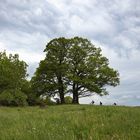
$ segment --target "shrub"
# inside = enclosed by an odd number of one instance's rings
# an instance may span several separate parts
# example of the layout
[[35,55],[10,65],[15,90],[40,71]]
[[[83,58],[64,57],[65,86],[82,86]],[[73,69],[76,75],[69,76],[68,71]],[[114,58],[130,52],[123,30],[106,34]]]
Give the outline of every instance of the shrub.
[[28,93],[30,94],[25,94],[27,95],[27,99],[28,105],[33,106],[38,105],[40,101],[38,100],[40,100],[39,97],[37,97],[35,93]]
[[67,104],[71,104],[72,102],[72,97],[68,96],[66,96],[65,99],[65,103]]
[[0,105],[8,106],[11,105],[14,99],[14,97],[9,90],[7,90],[3,91],[0,95]]
[[4,90],[0,95],[0,103],[1,105],[10,106],[23,106],[27,105],[27,100],[26,102],[27,97],[24,93],[19,90],[15,89],[16,90],[10,89],[6,90]]

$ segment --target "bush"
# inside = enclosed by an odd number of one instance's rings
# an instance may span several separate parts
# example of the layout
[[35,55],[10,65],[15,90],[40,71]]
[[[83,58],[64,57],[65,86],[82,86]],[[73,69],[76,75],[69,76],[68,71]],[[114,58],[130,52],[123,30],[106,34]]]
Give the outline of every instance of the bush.
[[66,96],[65,99],[65,103],[67,104],[71,104],[72,102],[72,97],[68,96]]
[[32,93],[28,93],[30,94],[25,94],[27,95],[27,99],[28,105],[33,106],[40,104],[39,103],[39,96],[38,98],[34,92],[34,94]]
[[0,95],[0,105],[8,106],[11,105],[14,99],[14,96],[7,90],[3,91]]
[[23,106],[27,105],[27,100],[26,102],[27,97],[24,93],[19,90],[15,89],[17,90],[13,90],[9,89],[10,90],[4,90],[0,95],[0,103],[1,105],[10,106]]

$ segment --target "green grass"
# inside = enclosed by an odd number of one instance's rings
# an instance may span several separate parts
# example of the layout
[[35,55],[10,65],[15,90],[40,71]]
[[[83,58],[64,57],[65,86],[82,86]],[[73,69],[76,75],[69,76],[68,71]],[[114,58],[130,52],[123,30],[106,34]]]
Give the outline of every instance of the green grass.
[[0,140],[140,140],[140,107],[130,107],[108,106],[103,106],[81,105],[60,105],[58,106],[50,106],[45,109],[41,109],[38,107],[13,108],[4,107],[0,107]]

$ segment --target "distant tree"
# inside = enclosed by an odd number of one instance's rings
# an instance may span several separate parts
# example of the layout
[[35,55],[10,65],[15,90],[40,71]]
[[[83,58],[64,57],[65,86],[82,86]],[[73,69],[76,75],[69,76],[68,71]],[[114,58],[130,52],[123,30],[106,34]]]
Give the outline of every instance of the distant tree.
[[[24,94],[21,90],[22,85],[24,80],[25,80],[27,75],[26,72],[27,65],[24,61],[20,61],[19,58],[18,54],[12,55],[11,53],[8,58],[8,55],[7,57],[5,50],[4,52],[0,52],[0,92],[1,98],[0,103],[1,101],[3,102],[4,97],[8,96],[7,97],[7,100],[9,96],[9,103],[12,98],[12,103],[14,98],[15,100],[15,104],[17,104],[21,105],[22,103],[20,101],[22,98],[24,103],[26,96],[22,95]],[[6,101],[6,98],[5,99]]]
[[39,96],[40,95],[54,96],[57,94],[60,98],[62,105],[65,101],[64,98],[66,87],[67,86],[65,80],[66,75],[68,67],[67,64],[67,58],[68,44],[68,40],[64,38],[57,38],[59,39],[54,39],[47,44],[45,49],[44,52],[46,52],[46,56],[45,59],[40,62],[39,66],[36,71],[34,76],[31,81],[33,87]]
[[16,88],[21,88],[22,83],[24,79],[25,79],[27,75],[26,73],[27,71],[26,72],[27,65],[24,61],[20,61],[19,58],[18,54],[12,55],[11,53],[8,58],[5,52],[1,52],[0,55],[0,94],[3,90],[11,88],[18,89]]

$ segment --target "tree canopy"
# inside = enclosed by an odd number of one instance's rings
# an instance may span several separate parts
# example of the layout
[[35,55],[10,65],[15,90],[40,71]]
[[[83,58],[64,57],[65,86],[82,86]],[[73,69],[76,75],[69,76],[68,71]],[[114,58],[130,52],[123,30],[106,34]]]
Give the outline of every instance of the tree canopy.
[[11,105],[9,104],[16,105],[24,105],[26,101],[26,96],[22,91],[23,83],[26,79],[27,75],[27,65],[24,61],[20,61],[19,58],[18,54],[12,55],[11,53],[8,58],[8,55],[7,57],[5,50],[4,52],[0,52],[0,104],[6,104]]
[[66,94],[67,85],[65,80],[68,68],[67,59],[68,44],[68,40],[64,38],[60,38],[58,39],[54,39],[47,44],[45,49],[44,52],[46,52],[46,56],[44,60],[40,62],[39,66],[36,71],[34,76],[31,81],[32,81],[33,88],[35,89],[38,95],[42,95],[43,94],[49,96],[53,96],[58,95],[61,99],[61,103],[63,103],[65,102],[64,97],[65,92]]
[[108,59],[101,54],[101,50],[100,48],[96,48],[89,40],[77,37],[70,39],[70,45],[68,58],[69,62],[68,76],[69,84],[70,85],[72,86],[73,99],[73,103],[78,103],[79,101],[79,97],[83,97],[90,96],[96,93],[97,94],[102,96],[108,94],[105,87],[107,85],[116,86],[119,82],[119,77],[118,79],[119,73],[112,68],[109,67],[109,63]]
[[94,95],[92,94],[105,95],[109,93],[106,90],[106,85],[115,86],[119,85],[119,75],[118,71],[114,70],[115,69],[109,67],[109,63],[108,59],[101,54],[101,50],[100,48],[96,48],[90,41],[84,38],[76,37],[75,37],[70,39],[62,38],[57,38],[52,40],[46,45],[46,49],[43,51],[47,54],[46,55],[45,59],[40,62],[39,66],[36,71],[34,76],[32,79],[32,84],[34,88],[37,92],[37,94],[41,95],[43,94],[47,96],[53,96],[57,95],[60,97],[61,103],[64,103],[64,95],[67,93],[71,93],[73,96],[73,103],[79,103],[79,97],[84,97]]

